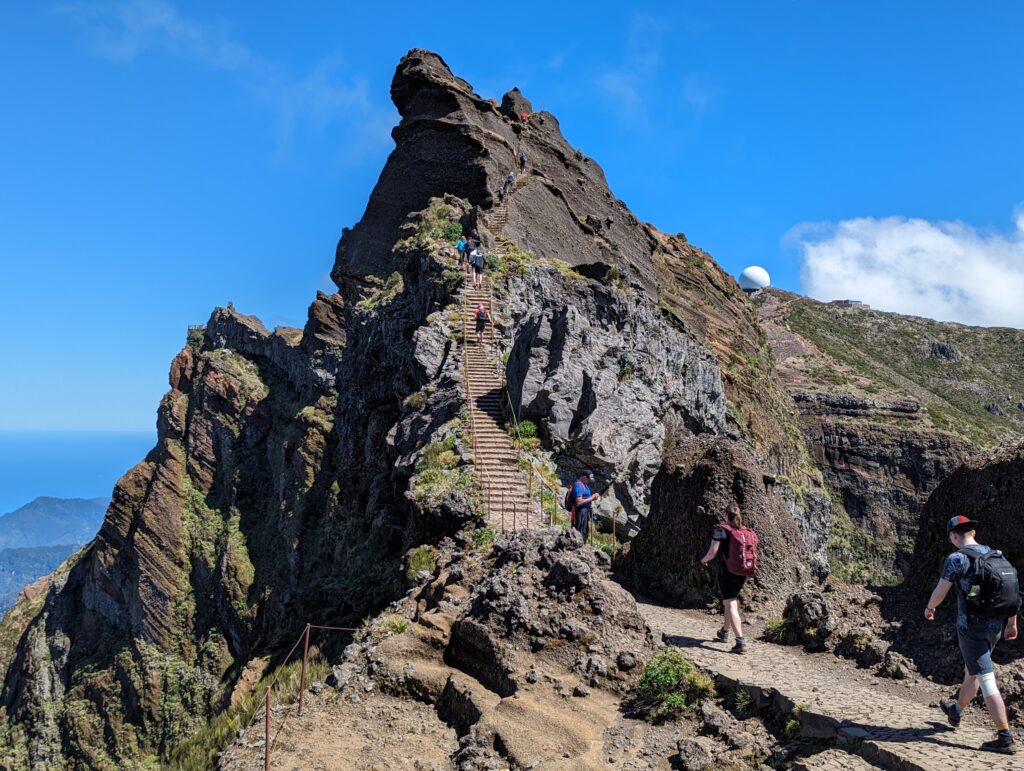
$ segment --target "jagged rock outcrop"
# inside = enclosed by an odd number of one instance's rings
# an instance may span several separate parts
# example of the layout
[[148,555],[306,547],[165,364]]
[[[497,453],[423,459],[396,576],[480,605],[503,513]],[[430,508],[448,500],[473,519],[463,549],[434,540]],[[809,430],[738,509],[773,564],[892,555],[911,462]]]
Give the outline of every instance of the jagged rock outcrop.
[[[533,111],[520,94],[508,93],[506,110],[474,93],[469,84],[453,75],[441,58],[432,52],[416,49],[401,60],[390,90],[403,121],[392,131],[396,145],[371,195],[364,218],[341,238],[332,277],[343,289],[352,278],[388,274],[402,267],[391,250],[405,215],[425,208],[430,198],[448,193],[489,210],[496,192],[512,168],[519,174],[519,152],[527,154],[529,174],[521,176],[508,206],[504,236],[541,258],[556,258],[575,266],[591,265],[595,271],[606,272],[612,267],[653,292],[654,274],[650,258],[654,245],[625,204],[613,196],[598,164],[567,143],[553,114]],[[525,122],[517,112],[531,109]]]
[[757,459],[745,444],[725,438],[697,437],[683,441],[666,459],[666,463],[652,484],[650,513],[647,522],[619,563],[620,569],[637,589],[660,601],[688,605],[703,604],[715,595],[713,571],[698,562],[708,547],[713,528],[722,518],[727,504],[739,503],[747,524],[759,534],[759,574],[750,581],[753,591],[745,591],[745,598],[763,605],[768,602],[780,603],[801,584],[814,578],[805,546],[780,490],[768,482]]
[[600,508],[610,512],[621,506],[632,523],[647,515],[650,484],[660,467],[665,448],[678,437],[725,431],[725,398],[716,359],[689,335],[665,323],[656,304],[643,294],[563,275],[557,268],[545,266],[508,280],[504,302],[509,317],[504,330],[509,353],[506,371],[511,401],[519,416],[533,419],[540,425],[568,480],[586,466],[595,471],[604,500]]
[[921,514],[908,584],[923,592],[933,587],[943,560],[953,549],[946,534],[945,525],[950,517],[964,515],[979,521],[977,538],[980,542],[1002,550],[1019,571],[1024,572],[1024,531],[1021,527],[1022,516],[1021,503],[1024,499],[1024,443],[1015,447],[1001,449],[992,453],[980,453],[967,460],[941,483],[930,496]]

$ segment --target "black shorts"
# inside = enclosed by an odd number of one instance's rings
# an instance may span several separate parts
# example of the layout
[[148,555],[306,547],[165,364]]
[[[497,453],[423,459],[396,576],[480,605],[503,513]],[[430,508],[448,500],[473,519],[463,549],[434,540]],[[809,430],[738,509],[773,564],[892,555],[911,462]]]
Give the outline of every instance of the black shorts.
[[477,318],[476,323],[475,330],[479,333],[484,331],[486,326],[486,320],[482,318]]
[[717,581],[720,594],[722,600],[736,600],[744,585],[746,580],[746,576],[738,576],[731,573],[723,567],[719,567]]
[[473,270],[476,275],[480,275],[482,274],[484,270],[483,266],[478,266],[480,265],[473,264],[472,266]]

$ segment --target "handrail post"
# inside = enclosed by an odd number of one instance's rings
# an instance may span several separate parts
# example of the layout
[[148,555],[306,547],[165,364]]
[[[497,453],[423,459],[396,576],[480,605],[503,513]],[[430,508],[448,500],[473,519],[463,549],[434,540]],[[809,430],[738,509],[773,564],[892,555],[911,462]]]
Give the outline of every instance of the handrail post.
[[310,623],[307,622],[305,632],[304,647],[300,678],[299,702],[298,709],[298,715],[301,716],[303,711],[305,686],[307,667],[307,663],[310,634]]
[[517,520],[517,502],[513,500],[512,504],[513,508],[513,521],[512,528],[514,532],[518,529],[516,524]]
[[504,490],[501,490],[500,496],[501,516],[502,523],[501,524],[501,528],[503,533],[505,532],[504,515],[505,515],[504,500]]
[[271,717],[270,704],[270,697],[271,689],[269,683],[265,692],[265,740],[264,767],[265,771],[269,771],[270,767],[270,721]]

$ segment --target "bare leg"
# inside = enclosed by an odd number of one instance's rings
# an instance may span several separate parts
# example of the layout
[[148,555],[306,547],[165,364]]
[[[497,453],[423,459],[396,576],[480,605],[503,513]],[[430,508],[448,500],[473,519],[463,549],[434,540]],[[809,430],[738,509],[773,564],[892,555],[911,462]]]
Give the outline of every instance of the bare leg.
[[971,676],[965,669],[964,678],[959,693],[957,702],[961,709],[965,709],[976,696],[979,689],[979,685],[976,676]]
[[997,694],[985,698],[985,702],[988,713],[995,726],[999,727],[1008,725],[1008,718],[1004,702],[1001,694]]
[[743,637],[740,615],[738,609],[738,601],[735,599],[724,601],[726,622],[727,628],[730,628],[737,637]]

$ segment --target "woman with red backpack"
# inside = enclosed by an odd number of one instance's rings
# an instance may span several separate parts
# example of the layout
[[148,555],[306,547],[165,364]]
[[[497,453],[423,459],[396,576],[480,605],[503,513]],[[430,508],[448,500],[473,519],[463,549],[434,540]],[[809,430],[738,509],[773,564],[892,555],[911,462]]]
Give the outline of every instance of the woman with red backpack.
[[720,522],[713,531],[711,544],[700,562],[706,566],[715,559],[717,582],[723,604],[724,624],[717,634],[717,639],[722,642],[728,641],[730,631],[736,635],[736,642],[731,652],[739,654],[745,653],[747,646],[738,607],[738,596],[748,576],[754,575],[757,570],[757,553],[758,537],[754,531],[745,527],[739,506],[733,501],[726,509],[727,523]]

